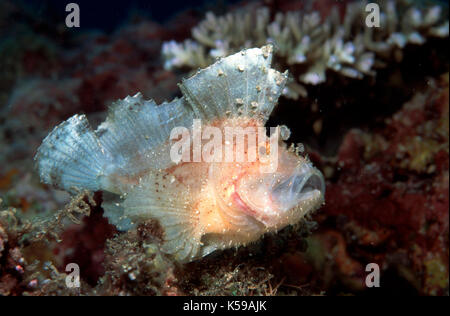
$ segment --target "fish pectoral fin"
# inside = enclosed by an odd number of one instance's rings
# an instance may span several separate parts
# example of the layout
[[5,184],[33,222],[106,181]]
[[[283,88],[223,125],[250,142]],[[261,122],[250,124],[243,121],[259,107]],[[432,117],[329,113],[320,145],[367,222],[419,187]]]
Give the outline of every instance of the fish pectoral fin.
[[200,251],[201,245],[201,236],[193,225],[192,221],[188,218],[180,219],[180,214],[173,213],[171,214],[167,214],[159,220],[165,231],[164,243],[160,249],[164,252],[173,255],[177,261],[184,262],[189,262],[201,257]]
[[157,219],[164,231],[164,242],[161,248],[163,252],[173,255],[176,260],[182,262],[187,262],[192,261],[200,256],[202,230],[199,226],[199,221],[198,214],[192,209],[193,196],[196,196],[191,191],[189,187],[175,179],[172,175],[168,174],[163,171],[159,172],[154,171],[140,181],[140,184],[133,188],[126,198],[123,204],[127,216],[133,221],[151,219]]

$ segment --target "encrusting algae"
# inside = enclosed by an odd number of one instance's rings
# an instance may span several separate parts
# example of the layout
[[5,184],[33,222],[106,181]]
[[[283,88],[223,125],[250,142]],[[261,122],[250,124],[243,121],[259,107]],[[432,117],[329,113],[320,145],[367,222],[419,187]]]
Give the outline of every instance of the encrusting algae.
[[[275,232],[288,225],[296,223],[308,213],[318,208],[324,201],[325,186],[322,174],[305,158],[277,138],[280,130],[270,137],[265,137],[265,124],[285,85],[287,76],[271,68],[272,46],[245,50],[220,60],[179,84],[184,97],[157,106],[154,101],[146,100],[139,94],[119,101],[111,107],[107,118],[94,132],[84,115],[75,115],[55,128],[44,140],[35,157],[42,181],[72,193],[88,190],[93,191],[104,190],[103,205],[107,219],[121,230],[129,230],[141,222],[151,219],[157,220],[164,231],[162,252],[173,255],[178,262],[190,262],[217,250],[246,244],[259,239],[265,232]],[[251,149],[257,149],[258,157],[244,161],[223,159],[222,151],[213,149],[214,159],[196,159],[196,149],[188,146],[187,159],[173,160],[174,131],[181,131],[181,141],[185,132],[196,135],[199,121],[220,131],[221,135],[210,134],[216,141],[223,134],[226,138],[218,143],[224,145],[226,157],[229,131],[245,131],[249,143],[241,148],[231,139],[233,153],[242,150],[250,157]],[[204,151],[209,143],[204,137],[199,139]],[[250,139],[258,133],[258,143],[251,143]]]

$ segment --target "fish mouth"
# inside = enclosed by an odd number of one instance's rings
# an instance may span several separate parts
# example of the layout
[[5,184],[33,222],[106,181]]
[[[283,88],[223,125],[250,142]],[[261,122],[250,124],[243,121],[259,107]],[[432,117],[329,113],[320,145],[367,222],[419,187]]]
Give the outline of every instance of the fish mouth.
[[289,177],[274,187],[272,193],[273,199],[282,210],[287,210],[304,201],[323,199],[325,192],[325,183],[324,178],[321,172],[312,166],[308,166],[297,170]]
[[300,183],[299,188],[297,191],[300,194],[307,194],[312,191],[317,190],[323,193],[324,193],[325,189],[325,184],[324,179],[321,173],[316,170],[317,172],[313,173],[306,177],[296,176],[297,182],[301,180],[301,185]]
[[266,228],[275,229],[282,227],[291,222],[294,222],[308,212],[320,206],[324,199],[325,187],[325,182],[321,172],[308,163],[304,163],[287,174],[279,174],[274,176],[266,177],[257,183],[253,182],[246,183],[236,186],[236,190],[230,195],[232,203],[240,212],[249,216],[262,223]]

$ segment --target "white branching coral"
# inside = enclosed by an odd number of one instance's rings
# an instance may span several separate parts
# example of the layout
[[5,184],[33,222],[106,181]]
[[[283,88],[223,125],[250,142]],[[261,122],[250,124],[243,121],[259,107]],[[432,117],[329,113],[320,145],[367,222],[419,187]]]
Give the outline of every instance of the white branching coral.
[[178,43],[175,41],[171,41],[163,43],[162,50],[165,60],[164,67],[167,69],[186,66],[191,67],[196,67],[200,64],[207,64],[204,47],[195,42],[191,40],[187,40],[182,43]]
[[335,6],[327,16],[323,18],[317,11],[307,12],[300,11],[278,12],[272,19],[269,8],[252,5],[219,17],[210,12],[206,14],[206,18],[192,29],[192,38],[180,44],[173,41],[164,44],[162,52],[166,69],[186,67],[194,69],[204,67],[214,62],[216,58],[223,57],[245,48],[264,45],[269,42],[276,45],[275,62],[282,66],[289,66],[292,74],[297,78],[286,87],[284,94],[294,98],[307,94],[303,84],[316,85],[326,81],[326,71],[330,70],[347,77],[360,79],[367,75],[375,76],[375,69],[384,65],[386,61],[395,56],[397,60],[401,58],[401,50],[408,44],[422,45],[430,37],[447,37],[449,32],[448,14],[438,5],[421,8],[414,6],[411,1],[401,0],[378,1],[380,10],[379,27],[367,27],[366,20],[368,13],[366,9],[367,1],[357,1],[347,4],[344,16],[340,15],[338,10]]

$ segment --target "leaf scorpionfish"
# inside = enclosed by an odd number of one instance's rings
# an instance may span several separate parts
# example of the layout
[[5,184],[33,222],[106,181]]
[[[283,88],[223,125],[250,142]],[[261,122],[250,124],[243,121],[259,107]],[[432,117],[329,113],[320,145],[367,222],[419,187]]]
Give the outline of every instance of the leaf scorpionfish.
[[[102,190],[104,215],[120,230],[128,230],[147,220],[157,220],[164,231],[161,250],[180,262],[191,262],[218,250],[244,245],[257,240],[265,233],[277,231],[288,225],[297,223],[307,214],[318,208],[324,201],[325,185],[323,175],[307,159],[290,150],[284,141],[259,137],[256,145],[247,144],[243,148],[246,153],[256,146],[260,153],[254,161],[223,161],[220,154],[209,161],[175,161],[171,157],[174,141],[172,132],[177,126],[193,133],[193,121],[201,120],[221,131],[230,128],[263,129],[286,83],[287,75],[270,68],[273,47],[269,45],[261,48],[251,48],[221,59],[182,82],[180,86],[183,96],[157,106],[153,100],[145,100],[140,93],[116,102],[110,108],[106,119],[94,132],[85,115],[75,115],[58,125],[44,140],[35,157],[41,181],[72,193]],[[261,159],[275,152],[274,159]],[[189,147],[188,157],[193,156],[193,149]],[[219,144],[229,144],[228,140],[220,140]],[[208,139],[201,138],[201,144],[205,144]]]

